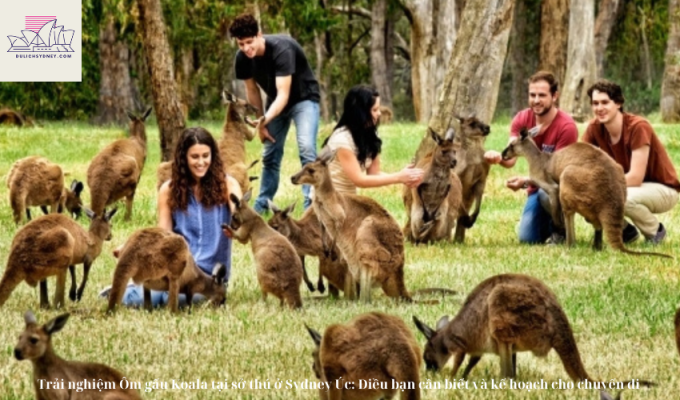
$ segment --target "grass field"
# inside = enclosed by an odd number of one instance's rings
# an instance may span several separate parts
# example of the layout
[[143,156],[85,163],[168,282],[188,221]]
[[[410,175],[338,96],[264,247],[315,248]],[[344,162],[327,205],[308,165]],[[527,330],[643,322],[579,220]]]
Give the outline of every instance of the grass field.
[[[463,244],[406,245],[405,281],[408,289],[441,286],[457,290],[461,295],[444,298],[439,305],[401,304],[384,297],[376,288],[372,305],[327,299],[317,300],[302,286],[304,308],[298,312],[279,308],[278,301],[262,302],[249,247],[235,243],[227,307],[217,310],[202,308],[176,316],[163,309],[150,314],[125,308],[109,319],[104,314],[106,302],[96,297],[100,289],[111,283],[115,260],[110,253],[138,228],[153,226],[156,220],[155,171],[160,158],[156,123],[149,124],[149,154],[134,205],[132,222],[123,222],[121,212],[113,220],[113,237],[94,264],[82,302],[68,303],[65,310],[73,314],[65,328],[52,339],[57,353],[67,359],[102,362],[121,370],[129,380],[139,382],[144,389],[149,381],[167,382],[167,388],[141,394],[148,399],[317,399],[317,391],[293,386],[317,381],[311,368],[313,344],[303,323],[322,331],[328,324],[345,322],[362,313],[377,310],[402,317],[423,346],[424,338],[411,322],[413,314],[432,325],[444,314],[454,316],[468,292],[486,277],[502,273],[526,273],[543,280],[556,293],[570,321],[587,371],[591,376],[605,380],[638,378],[656,381],[660,386],[650,390],[626,390],[623,399],[671,399],[680,391],[678,372],[680,362],[673,339],[672,319],[678,303],[680,223],[677,208],[659,217],[669,230],[665,243],[653,249],[674,255],[677,260],[621,255],[607,248],[602,252],[591,251],[592,228],[577,217],[577,248],[518,245],[516,229],[526,194],[505,189],[504,181],[512,175],[527,173],[526,160],[521,160],[514,170],[492,167],[479,220]],[[0,127],[0,175],[4,176],[15,160],[30,155],[43,155],[62,166],[71,179],[85,180],[89,160],[110,141],[126,136],[123,130],[68,123],[51,123],[38,128],[22,129]],[[551,389],[552,382],[570,381],[557,355],[553,352],[542,360],[526,352],[518,355],[518,380],[528,382],[547,381],[548,390],[490,389],[491,379],[498,383],[500,368],[498,356],[486,355],[470,376],[469,389],[444,389],[445,379],[452,380],[449,367],[437,375],[421,370],[421,382],[435,388],[422,390],[423,399],[598,399],[595,389]],[[38,310],[38,290],[22,283],[0,311],[0,399],[32,399],[31,362],[14,360],[13,352],[17,336],[24,329],[23,314],[30,307],[42,323],[64,311]],[[384,141],[383,170],[390,172],[402,168],[412,157],[425,129],[421,124],[393,124],[380,129]],[[301,197],[300,189],[290,183],[289,177],[300,168],[292,130],[286,148],[280,189],[274,202],[282,207]],[[0,271],[4,269],[16,227],[12,221],[7,190],[3,182],[0,191]],[[406,221],[399,186],[363,191],[383,204],[402,225]],[[676,166],[680,166],[680,126],[653,125],[667,147]],[[493,125],[486,148],[502,150],[507,141],[508,123]],[[173,379],[176,384],[205,382],[206,389],[173,389]],[[248,143],[249,159],[259,157],[260,143]],[[220,122],[201,123],[217,136],[221,130]],[[271,389],[249,388],[255,379],[269,383]],[[228,386],[227,390],[212,389],[213,382]],[[632,249],[650,249],[641,240]],[[316,275],[315,261],[310,261],[310,273]],[[320,134],[319,142],[330,132],[326,127]],[[55,279],[50,279],[50,291],[54,291]],[[83,195],[89,205],[89,189]],[[277,380],[284,386],[275,390]]]

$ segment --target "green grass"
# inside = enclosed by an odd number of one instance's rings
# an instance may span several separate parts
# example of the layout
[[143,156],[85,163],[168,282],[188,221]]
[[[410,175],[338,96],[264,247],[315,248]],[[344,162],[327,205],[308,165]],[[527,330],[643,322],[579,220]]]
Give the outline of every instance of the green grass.
[[[592,376],[605,380],[639,378],[658,381],[658,389],[626,391],[624,399],[668,399],[680,389],[677,373],[680,361],[674,344],[672,322],[678,296],[678,271],[675,260],[621,255],[609,249],[598,253],[589,248],[593,230],[581,219],[577,219],[577,248],[518,245],[516,231],[525,195],[505,189],[504,180],[516,174],[527,174],[526,161],[520,161],[514,170],[492,167],[479,220],[463,244],[406,245],[405,279],[408,289],[438,286],[456,289],[461,295],[445,298],[439,305],[397,304],[376,291],[371,306],[331,299],[314,300],[303,286],[303,311],[280,309],[277,301],[262,302],[249,247],[234,243],[233,267],[227,307],[217,310],[202,308],[175,316],[164,310],[152,313],[123,309],[113,317],[105,317],[106,302],[96,297],[99,290],[110,283],[116,263],[110,251],[125,241],[135,229],[156,225],[155,170],[159,160],[158,130],[151,123],[148,159],[135,201],[132,223],[122,222],[122,213],[114,218],[113,237],[94,264],[83,301],[65,306],[73,314],[63,331],[53,336],[55,351],[65,358],[106,363],[122,371],[127,379],[144,383],[155,380],[168,382],[168,389],[142,393],[146,399],[232,398],[251,399],[317,399],[315,390],[286,388],[285,382],[316,381],[311,366],[312,342],[303,326],[304,322],[321,331],[330,324],[347,321],[364,312],[379,310],[404,318],[422,345],[425,341],[410,320],[414,314],[432,325],[441,315],[455,315],[465,295],[482,280],[494,274],[510,272],[531,274],[543,280],[557,294],[571,323],[586,369]],[[0,175],[5,176],[13,161],[32,154],[42,155],[61,165],[71,178],[84,180],[89,160],[110,141],[125,136],[124,131],[69,123],[51,123],[39,128],[23,129],[0,127]],[[38,290],[22,283],[0,311],[0,399],[32,399],[31,364],[12,358],[17,335],[24,329],[23,313],[31,307],[42,323],[64,311],[38,309]],[[450,390],[424,389],[423,399],[599,399],[595,390],[496,390],[486,389]],[[383,170],[393,172],[408,164],[425,130],[423,125],[397,124],[380,128],[384,141]],[[518,378],[523,381],[570,381],[556,354],[540,359],[526,352],[518,355]],[[277,204],[282,207],[301,197],[300,191],[288,178],[300,168],[293,130],[288,137]],[[0,263],[4,267],[15,231],[5,184],[0,189]],[[406,219],[398,186],[363,191],[381,202],[402,225]],[[668,230],[667,242],[655,249],[679,257],[680,219],[674,209],[660,217]],[[479,386],[500,378],[499,357],[487,354],[469,378]],[[676,164],[680,166],[680,140],[676,134],[678,126],[654,125]],[[486,148],[502,150],[507,141],[508,124],[494,125]],[[421,373],[421,381],[442,384],[451,379],[449,368],[439,374]],[[284,382],[283,389],[249,389],[247,381]],[[172,389],[172,382],[207,382],[208,390]],[[260,143],[248,143],[249,159],[259,156]],[[211,382],[228,382],[226,393],[211,389]],[[216,135],[220,132],[220,122],[202,123]],[[246,382],[245,389],[231,389],[231,383]],[[311,275],[316,275],[315,261],[309,261]],[[633,249],[649,249],[639,241]],[[54,279],[50,279],[50,291],[54,291]],[[83,195],[89,204],[88,188]]]

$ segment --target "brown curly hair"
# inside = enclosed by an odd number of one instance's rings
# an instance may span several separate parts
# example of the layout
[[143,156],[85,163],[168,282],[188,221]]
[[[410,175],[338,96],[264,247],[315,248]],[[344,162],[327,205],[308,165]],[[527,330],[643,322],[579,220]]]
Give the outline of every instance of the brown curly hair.
[[211,163],[204,177],[198,182],[201,187],[201,203],[208,208],[220,204],[226,204],[228,199],[228,190],[222,161],[214,138],[207,130],[201,127],[186,128],[178,140],[174,155],[174,161],[172,165],[172,178],[170,184],[170,210],[187,210],[191,187],[196,183],[188,167],[187,155],[190,148],[197,144],[207,145],[210,149],[211,155]]
[[621,106],[620,110],[624,113],[623,105],[625,101],[624,96],[622,92],[622,88],[617,84],[613,82],[603,79],[601,79],[588,88],[587,93],[592,103],[592,95],[595,90],[602,93],[606,93],[613,102]]
[[258,35],[259,30],[257,20],[250,14],[245,13],[238,16],[232,23],[229,28],[229,32],[232,38],[241,39],[253,37]]

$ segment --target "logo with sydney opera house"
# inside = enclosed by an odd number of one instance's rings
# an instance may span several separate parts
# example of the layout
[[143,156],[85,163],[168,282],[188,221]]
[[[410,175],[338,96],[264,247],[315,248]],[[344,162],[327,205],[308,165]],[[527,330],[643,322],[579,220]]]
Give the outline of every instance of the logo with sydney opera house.
[[26,29],[21,31],[23,36],[8,36],[11,46],[8,52],[18,52],[22,53],[37,52],[43,53],[50,52],[75,52],[71,46],[75,31],[64,29],[64,26],[56,26],[57,19],[53,16],[49,17],[41,16],[25,16]]

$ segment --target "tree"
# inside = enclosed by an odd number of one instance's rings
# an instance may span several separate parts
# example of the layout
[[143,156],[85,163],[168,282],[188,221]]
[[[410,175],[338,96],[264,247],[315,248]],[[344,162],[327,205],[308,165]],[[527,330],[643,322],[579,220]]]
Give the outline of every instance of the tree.
[[665,65],[661,91],[661,99],[660,106],[663,122],[676,122],[680,121],[680,15],[679,0],[669,0],[669,33],[665,57]]
[[[428,121],[436,112],[438,89],[444,83],[446,67],[449,63],[456,39],[456,21],[458,17],[455,0],[405,0],[401,3],[407,14],[411,27],[410,57],[411,61],[411,75],[413,98],[416,120],[422,122]],[[502,59],[498,62],[502,65]]]
[[560,96],[560,108],[571,115],[577,121],[584,121],[590,113],[590,103],[587,94],[587,89],[596,81],[596,67],[594,43],[594,0],[571,0],[571,5],[569,25],[569,34],[566,76]]
[[[429,127],[438,132],[445,132],[451,125],[455,115],[467,116],[474,115],[482,121],[491,122],[495,109],[503,64],[507,51],[509,33],[512,25],[514,5],[514,0],[498,0],[493,8],[484,0],[468,0],[463,11],[462,20],[451,58],[448,64],[442,87],[430,86],[429,91],[438,92],[439,102],[437,112],[429,121]],[[425,134],[415,157],[420,158],[433,148],[433,141]]]
[[174,80],[173,61],[166,34],[166,30],[160,0],[138,0],[139,15],[141,34],[151,82],[151,88],[153,96],[154,108],[160,132],[160,141],[162,160],[167,161],[171,159],[173,154],[175,141],[181,134],[185,127],[185,121]]
[[541,33],[539,70],[551,71],[560,83],[564,83],[567,63],[567,50],[568,46],[570,25],[569,0],[543,0],[541,8]]
[[595,23],[595,48],[597,72],[598,77],[604,77],[604,60],[608,42],[614,25],[619,7],[622,2],[619,0],[600,0],[597,17]]
[[387,0],[375,0],[371,12],[371,46],[370,55],[372,82],[380,95],[382,105],[392,108],[392,97],[391,88],[392,78],[391,73],[394,53],[392,49],[392,34],[391,21],[388,19]]

